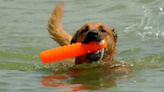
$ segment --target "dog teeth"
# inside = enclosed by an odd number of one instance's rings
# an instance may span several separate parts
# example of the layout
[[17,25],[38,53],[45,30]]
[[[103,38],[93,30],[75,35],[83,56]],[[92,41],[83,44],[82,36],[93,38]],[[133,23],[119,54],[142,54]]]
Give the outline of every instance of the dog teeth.
[[105,43],[105,42],[106,41],[102,40],[98,43],[101,45]]
[[99,49],[101,50],[97,50],[96,53],[99,53],[103,50]]

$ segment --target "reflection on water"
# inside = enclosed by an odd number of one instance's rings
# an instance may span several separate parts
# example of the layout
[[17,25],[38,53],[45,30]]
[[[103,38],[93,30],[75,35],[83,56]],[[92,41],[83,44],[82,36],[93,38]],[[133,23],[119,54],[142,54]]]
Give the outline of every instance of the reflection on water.
[[108,88],[116,86],[116,78],[109,74],[105,74],[100,67],[98,68],[92,68],[84,70],[85,69],[70,69],[70,71],[66,73],[62,74],[55,74],[55,73],[52,75],[47,75],[43,77],[42,76],[41,85],[44,87],[53,87],[58,88],[62,87],[67,88],[69,89],[65,91],[60,91],[63,92],[72,91],[89,90],[87,89],[92,90],[96,90],[104,88]]
[[[59,87],[60,88],[61,87],[68,88],[68,90],[59,91],[62,92],[76,91],[85,90],[86,89],[84,85],[80,84],[72,84],[60,83],[62,81],[67,81],[68,79],[69,78],[65,75],[58,75],[60,76],[54,75],[50,75],[52,76],[44,76],[41,81],[41,85],[44,87]],[[55,81],[59,81],[59,84],[58,82]]]

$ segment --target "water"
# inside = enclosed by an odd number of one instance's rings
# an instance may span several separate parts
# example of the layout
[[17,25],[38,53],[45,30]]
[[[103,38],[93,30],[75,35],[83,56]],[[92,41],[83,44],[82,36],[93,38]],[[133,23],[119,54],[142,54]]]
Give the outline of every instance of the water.
[[130,73],[126,75],[115,75],[111,73],[108,69],[98,66],[82,69],[73,69],[71,64],[68,65],[59,63],[55,64],[51,67],[42,65],[40,60],[38,56],[40,51],[57,46],[58,46],[50,37],[47,31],[47,23],[51,12],[55,5],[57,1],[55,0],[0,0],[0,62],[0,92],[70,92],[74,91],[81,92],[128,92],[164,92],[164,77],[164,29],[164,1],[162,0],[101,0],[62,0],[65,5],[65,12],[63,20],[64,28],[72,34],[82,25],[87,22],[94,21],[99,21],[108,24],[116,29],[118,34],[118,47],[117,45],[118,52],[117,58],[120,62],[124,62],[135,65],[131,69]]

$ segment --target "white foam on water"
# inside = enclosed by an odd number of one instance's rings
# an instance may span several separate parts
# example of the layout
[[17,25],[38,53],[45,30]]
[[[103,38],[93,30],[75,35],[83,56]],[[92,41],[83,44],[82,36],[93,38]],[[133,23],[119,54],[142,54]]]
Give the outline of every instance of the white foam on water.
[[137,23],[131,25],[125,28],[124,32],[129,33],[130,31],[130,34],[133,33],[137,36],[138,36],[145,40],[148,39],[163,39],[164,37],[164,29],[163,31],[164,27],[163,25],[164,23],[164,15],[163,8],[161,7],[145,8],[147,7],[143,6],[144,12],[142,13],[144,13],[142,17],[141,16],[141,21]]

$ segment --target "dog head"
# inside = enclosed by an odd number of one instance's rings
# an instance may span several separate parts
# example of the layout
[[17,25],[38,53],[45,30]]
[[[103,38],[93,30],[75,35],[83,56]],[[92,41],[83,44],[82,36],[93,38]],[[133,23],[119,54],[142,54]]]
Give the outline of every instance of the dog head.
[[76,57],[75,62],[75,64],[90,63],[94,62],[95,61],[113,61],[113,60],[115,56],[116,50],[117,34],[116,34],[114,29],[107,26],[107,25],[100,23],[87,23],[78,30],[73,37],[71,41],[71,43],[81,42],[85,44],[86,43],[90,43],[88,42],[94,41],[101,42],[102,40],[106,40],[107,42],[107,47],[105,49],[101,49],[94,53],[92,53],[85,55]]

